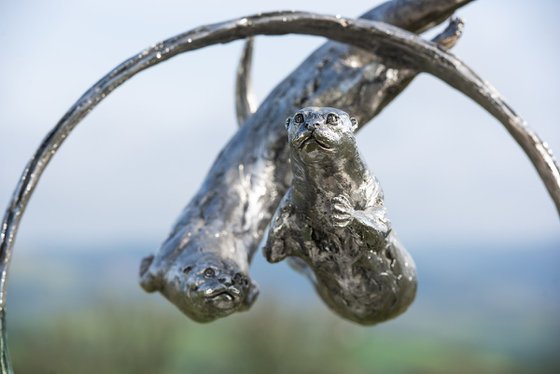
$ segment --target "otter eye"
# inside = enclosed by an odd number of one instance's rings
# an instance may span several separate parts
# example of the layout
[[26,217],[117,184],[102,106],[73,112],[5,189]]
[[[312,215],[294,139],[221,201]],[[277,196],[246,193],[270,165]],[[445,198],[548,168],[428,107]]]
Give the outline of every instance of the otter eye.
[[208,278],[212,278],[215,277],[215,270],[211,268],[206,268],[203,273],[204,277]]
[[294,118],[294,122],[300,124],[298,123],[303,123],[304,121],[304,117],[301,113],[297,113],[299,114],[296,114]]
[[191,272],[192,268],[192,266],[188,266],[183,269],[183,273],[187,274]]
[[339,119],[339,117],[335,114],[332,113],[328,114],[326,121],[327,124],[331,124],[333,125],[338,123]]

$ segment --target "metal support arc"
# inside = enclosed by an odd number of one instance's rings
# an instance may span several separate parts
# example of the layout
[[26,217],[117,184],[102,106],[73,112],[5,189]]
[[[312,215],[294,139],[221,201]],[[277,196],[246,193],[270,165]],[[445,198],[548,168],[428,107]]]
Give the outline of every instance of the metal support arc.
[[13,372],[11,365],[7,343],[6,313],[5,308],[0,308],[0,373],[5,374],[12,374]]

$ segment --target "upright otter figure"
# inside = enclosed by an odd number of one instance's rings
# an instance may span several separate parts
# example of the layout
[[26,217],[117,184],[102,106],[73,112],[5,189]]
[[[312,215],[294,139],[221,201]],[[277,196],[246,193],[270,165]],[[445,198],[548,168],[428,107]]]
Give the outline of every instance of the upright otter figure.
[[397,240],[387,219],[381,188],[362,160],[358,151],[354,134],[358,123],[345,112],[332,108],[309,107],[300,110],[286,121],[293,174],[292,186],[281,202],[272,220],[264,250],[268,262],[277,262],[291,255],[291,264],[308,275],[320,296],[329,307],[342,317],[364,325],[379,323],[403,313],[414,299],[417,287],[415,268],[412,258]]

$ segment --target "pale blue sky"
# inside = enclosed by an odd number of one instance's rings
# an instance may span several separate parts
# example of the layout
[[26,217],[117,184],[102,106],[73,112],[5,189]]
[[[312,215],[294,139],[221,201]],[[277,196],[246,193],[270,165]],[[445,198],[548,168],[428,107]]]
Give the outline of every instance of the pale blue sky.
[[[36,247],[43,243],[82,243],[143,240],[155,248],[162,241],[175,218],[199,186],[218,152],[236,129],[233,100],[234,73],[242,44],[238,42],[183,55],[140,74],[117,90],[84,120],[53,160],[38,187],[22,223],[17,246]],[[526,156],[497,122],[469,100],[433,78],[422,75],[386,111],[360,133],[359,142],[368,163],[381,181],[395,228],[410,249],[417,243],[499,243],[552,241],[560,243],[560,221],[551,200]],[[195,7],[184,1],[18,1],[0,1],[0,131],[0,209],[4,209],[23,167],[45,134],[87,88],[120,62],[149,45],[193,27],[266,10],[294,9],[355,16],[379,2],[349,1],[275,1],[197,2]],[[560,26],[556,20],[560,6],[556,1],[478,0],[457,13],[467,21],[464,35],[454,52],[498,89],[559,156],[560,152],[559,95]],[[287,36],[257,38],[254,81],[258,98],[262,100],[269,90],[323,40],[311,37]]]

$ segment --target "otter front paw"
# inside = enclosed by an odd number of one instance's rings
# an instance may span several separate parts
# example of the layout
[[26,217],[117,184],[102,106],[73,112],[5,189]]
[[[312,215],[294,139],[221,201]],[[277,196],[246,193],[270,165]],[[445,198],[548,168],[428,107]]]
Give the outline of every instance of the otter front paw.
[[332,201],[333,205],[332,206],[333,215],[332,216],[333,226],[342,228],[345,227],[353,220],[354,216],[354,209],[349,199],[344,195],[339,195],[334,197]]

